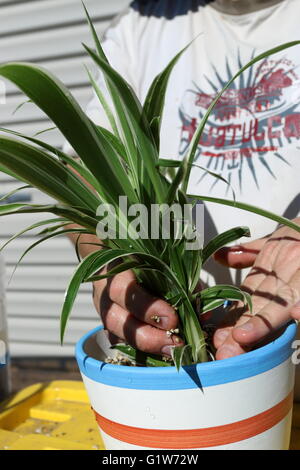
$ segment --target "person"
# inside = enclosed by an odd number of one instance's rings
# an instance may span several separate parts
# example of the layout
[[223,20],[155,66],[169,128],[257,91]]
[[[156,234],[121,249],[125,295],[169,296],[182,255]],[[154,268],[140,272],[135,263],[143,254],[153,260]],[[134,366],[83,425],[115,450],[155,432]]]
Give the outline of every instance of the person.
[[[142,103],[153,79],[182,48],[191,43],[180,59],[172,74],[167,94],[161,134],[161,156],[165,158],[183,158],[197,126],[217,92],[238,70],[255,56],[282,43],[299,39],[298,24],[300,5],[299,0],[217,0],[211,1],[189,0],[136,0],[112,22],[103,39],[103,46],[110,62],[132,86]],[[234,189],[237,199],[283,215],[300,225],[299,211],[300,129],[300,46],[295,46],[265,58],[242,74],[224,94],[212,113],[200,140],[196,157],[197,164],[222,175]],[[220,250],[202,273],[202,281],[208,284],[237,282],[252,295],[254,314],[250,319],[247,311],[240,317],[238,305],[234,305],[221,322],[214,336],[217,359],[225,359],[242,353],[259,343],[292,318],[300,320],[300,234],[288,227],[278,227],[270,220],[233,208],[207,203],[205,219],[206,239],[234,226],[250,226],[252,234],[252,241]],[[178,320],[175,310],[162,299],[157,299],[137,285],[133,272],[127,271],[109,280],[94,282],[94,302],[114,340],[121,339],[146,352],[170,354],[170,348],[180,343],[180,337],[166,335],[166,331],[177,327]],[[195,168],[191,175],[190,192],[229,198],[228,186],[207,173]],[[94,122],[108,128],[109,124],[97,98],[93,98],[86,111]],[[95,248],[82,244],[82,256],[86,255]],[[107,93],[101,73],[97,81],[103,92]],[[250,268],[242,281],[241,268]]]

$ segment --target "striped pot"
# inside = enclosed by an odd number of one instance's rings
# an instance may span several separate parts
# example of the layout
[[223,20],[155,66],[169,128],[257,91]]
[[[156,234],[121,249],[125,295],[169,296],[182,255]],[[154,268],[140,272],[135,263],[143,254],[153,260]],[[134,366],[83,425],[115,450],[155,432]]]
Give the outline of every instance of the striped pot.
[[300,329],[298,326],[297,340],[295,343],[295,361],[296,367],[295,384],[294,402],[300,403]]
[[3,305],[1,301],[1,296],[0,299],[0,402],[9,396],[10,390],[9,364],[9,357],[7,347],[7,339],[6,322],[4,322],[4,313],[2,307]]
[[5,284],[5,279],[4,262],[2,257],[0,254],[0,402],[8,396],[10,392],[9,361],[8,349],[7,328],[6,309],[5,292],[4,288]]
[[296,323],[291,323],[277,340],[261,348],[243,355],[225,360],[185,367],[178,373],[174,367],[162,368],[131,367],[107,364],[93,358],[91,351],[97,335],[101,335],[101,327],[91,331],[78,342],[76,349],[77,361],[107,450],[140,449],[252,449],[277,450],[288,449],[289,445],[293,399],[294,367],[291,358],[293,352],[292,345],[296,332]]

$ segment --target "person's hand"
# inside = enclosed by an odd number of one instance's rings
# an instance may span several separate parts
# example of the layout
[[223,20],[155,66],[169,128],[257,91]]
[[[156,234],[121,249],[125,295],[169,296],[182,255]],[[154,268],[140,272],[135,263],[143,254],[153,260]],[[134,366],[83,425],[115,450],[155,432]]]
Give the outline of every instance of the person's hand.
[[110,333],[110,338],[112,342],[125,342],[142,351],[155,354],[171,356],[171,347],[183,345],[183,341],[175,334],[173,335],[167,334],[167,331],[176,329],[178,325],[178,318],[175,311],[169,304],[162,300],[152,296],[137,284],[135,277],[132,271],[126,271],[107,280],[98,281],[94,283],[94,304],[103,321],[105,327]]
[[[252,266],[250,273],[246,278],[241,288],[252,295],[253,309],[253,317],[248,309],[242,308],[241,304],[234,304],[224,322],[216,332],[214,336],[214,344],[217,350],[216,359],[223,359],[235,356],[243,353],[269,336],[291,319],[300,320],[300,233],[290,228],[284,226],[279,228],[270,236],[234,247],[221,249],[215,255],[215,260],[226,266],[239,269]],[[300,226],[300,218],[293,220]]]

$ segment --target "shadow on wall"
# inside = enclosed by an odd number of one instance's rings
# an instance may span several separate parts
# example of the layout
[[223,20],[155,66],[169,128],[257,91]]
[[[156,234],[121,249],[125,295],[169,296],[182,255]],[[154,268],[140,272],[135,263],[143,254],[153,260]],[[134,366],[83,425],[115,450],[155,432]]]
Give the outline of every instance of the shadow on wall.
[[145,16],[153,16],[159,18],[164,17],[169,20],[173,20],[175,16],[186,15],[189,11],[196,12],[200,6],[204,6],[210,3],[215,0],[136,0],[131,3],[131,8],[137,11],[140,15]]

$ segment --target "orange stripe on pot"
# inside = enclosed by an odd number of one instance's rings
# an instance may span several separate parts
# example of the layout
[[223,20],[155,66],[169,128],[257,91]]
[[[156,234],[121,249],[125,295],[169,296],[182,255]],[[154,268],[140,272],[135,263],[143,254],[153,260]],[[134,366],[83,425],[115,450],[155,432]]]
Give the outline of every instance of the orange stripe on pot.
[[292,408],[293,404],[293,391],[285,399],[273,407],[253,417],[233,423],[219,426],[199,429],[187,430],[166,430],[146,429],[128,426],[111,421],[101,416],[94,410],[98,424],[103,432],[116,439],[123,442],[142,447],[166,449],[182,449],[205,448],[225,445],[251,438],[270,429],[284,419]]

